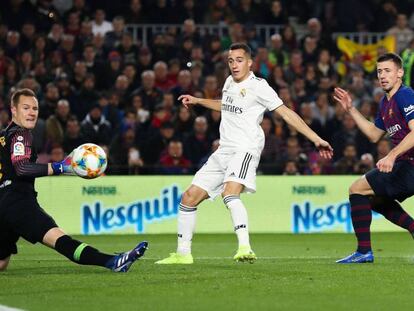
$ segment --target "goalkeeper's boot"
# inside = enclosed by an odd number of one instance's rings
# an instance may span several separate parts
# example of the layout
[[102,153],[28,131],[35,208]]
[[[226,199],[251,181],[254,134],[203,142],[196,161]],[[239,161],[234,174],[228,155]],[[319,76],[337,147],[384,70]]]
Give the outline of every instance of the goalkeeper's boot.
[[255,260],[257,260],[257,258],[255,254],[252,250],[250,246],[240,246],[236,254],[233,258],[236,262],[245,262],[254,263]]
[[108,268],[115,272],[127,272],[132,264],[141,257],[143,256],[145,252],[148,248],[148,242],[144,241],[140,243],[136,246],[136,247],[131,250],[114,256],[107,265]]
[[336,261],[336,263],[341,263],[345,264],[354,263],[373,263],[374,261],[374,256],[372,251],[370,251],[366,253],[365,254],[357,252],[355,252],[350,255],[346,257]]
[[193,264],[194,260],[193,261],[193,257],[190,252],[190,254],[183,255],[178,253],[170,253],[170,256],[166,258],[155,262],[155,264]]

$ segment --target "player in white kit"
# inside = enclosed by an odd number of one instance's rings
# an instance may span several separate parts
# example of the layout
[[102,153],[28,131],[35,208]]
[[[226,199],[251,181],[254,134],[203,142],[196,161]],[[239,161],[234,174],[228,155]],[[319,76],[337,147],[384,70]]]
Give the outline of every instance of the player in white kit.
[[208,198],[214,199],[219,193],[230,212],[239,245],[234,260],[244,262],[253,262],[257,258],[251,248],[249,240],[247,212],[240,198],[242,192],[254,193],[256,189],[256,171],[265,140],[260,124],[266,110],[276,110],[286,122],[295,128],[313,142],[319,150],[321,157],[332,158],[333,151],[329,143],[320,138],[295,112],[286,107],[276,93],[268,84],[266,80],[257,77],[249,70],[252,64],[251,51],[247,45],[242,43],[236,43],[231,45],[228,56],[228,64],[232,74],[226,80],[222,91],[223,95],[221,100],[215,100],[196,98],[189,95],[183,95],[178,98],[187,107],[191,105],[199,104],[210,109],[221,111],[220,136],[220,146],[210,157],[207,162],[196,174],[190,187],[183,193],[180,204],[178,216],[178,243],[177,252],[162,260],[155,262],[159,264],[192,264],[191,245],[192,238],[195,228],[197,205]]

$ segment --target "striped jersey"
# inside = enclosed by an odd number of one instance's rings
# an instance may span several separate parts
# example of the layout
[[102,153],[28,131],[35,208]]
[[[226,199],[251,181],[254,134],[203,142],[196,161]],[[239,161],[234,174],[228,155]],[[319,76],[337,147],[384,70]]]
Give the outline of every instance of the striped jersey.
[[[412,88],[402,85],[394,95],[388,100],[386,96],[381,99],[378,113],[375,122],[376,127],[380,128],[388,133],[393,146],[397,145],[404,139],[406,135],[410,133],[410,129],[407,123],[414,118],[414,92]],[[399,156],[396,160],[408,160],[414,163],[414,147],[405,153]]]
[[259,158],[264,145],[265,140],[263,131],[260,125],[266,110],[271,111],[284,104],[277,94],[269,85],[266,80],[257,77],[251,72],[247,79],[236,83],[231,75],[226,80],[222,91],[221,108],[220,139],[220,148],[228,148],[236,150],[250,152]]
[[48,172],[48,168],[47,164],[40,164],[36,163],[37,155],[32,146],[32,142],[33,138],[30,130],[23,128],[12,122],[11,122],[7,128],[0,133],[0,189],[12,183],[19,183],[19,185],[25,184],[31,188],[34,188],[34,181],[36,177],[46,176]]

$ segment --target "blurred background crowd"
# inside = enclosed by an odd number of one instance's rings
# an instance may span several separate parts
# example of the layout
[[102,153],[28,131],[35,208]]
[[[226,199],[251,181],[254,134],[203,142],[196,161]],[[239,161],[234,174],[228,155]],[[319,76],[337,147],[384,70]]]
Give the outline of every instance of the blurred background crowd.
[[[39,122],[33,133],[40,161],[60,160],[74,148],[85,142],[92,142],[105,147],[109,160],[108,174],[193,174],[218,146],[220,113],[198,107],[188,110],[177,101],[178,95],[185,94],[219,100],[224,79],[229,75],[226,50],[232,42],[246,42],[253,50],[254,65],[252,69],[256,75],[266,79],[287,106],[299,113],[309,126],[333,145],[335,154],[330,162],[320,158],[309,141],[290,128],[275,113],[267,112],[262,124],[266,139],[258,174],[314,175],[323,174],[361,174],[372,168],[376,161],[388,153],[391,147],[386,137],[375,146],[358,130],[353,120],[333,101],[332,91],[335,86],[340,86],[350,91],[356,105],[367,119],[373,120],[383,93],[376,80],[375,70],[370,72],[364,65],[365,55],[356,53],[350,60],[340,52],[333,34],[343,32],[377,32],[392,35],[396,41],[396,51],[401,54],[408,65],[405,83],[411,84],[411,67],[414,62],[413,50],[414,1],[302,0],[216,0],[206,1],[184,0],[94,0],[5,0],[0,2],[0,128],[4,128],[10,120],[8,104],[10,94],[15,88],[28,87],[37,93],[40,109]],[[139,32],[133,32],[134,27],[148,24],[166,25],[159,31],[150,31],[144,39]],[[278,30],[268,36],[261,34],[257,25],[278,25]],[[225,31],[221,34],[203,32],[201,25],[220,25]],[[386,50],[378,47],[378,55]]]

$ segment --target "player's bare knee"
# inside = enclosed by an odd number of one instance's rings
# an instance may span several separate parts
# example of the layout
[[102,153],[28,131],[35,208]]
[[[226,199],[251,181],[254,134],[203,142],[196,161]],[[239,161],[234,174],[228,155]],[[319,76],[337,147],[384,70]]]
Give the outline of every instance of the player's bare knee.
[[355,194],[359,194],[361,191],[360,186],[359,188],[358,182],[354,182],[349,188],[348,193],[349,191],[349,195]]
[[10,261],[0,260],[0,271],[5,271],[7,269],[9,262]]
[[187,190],[182,194],[181,202],[182,204],[187,206],[194,207],[197,205],[198,205],[197,198],[195,194],[191,189]]

